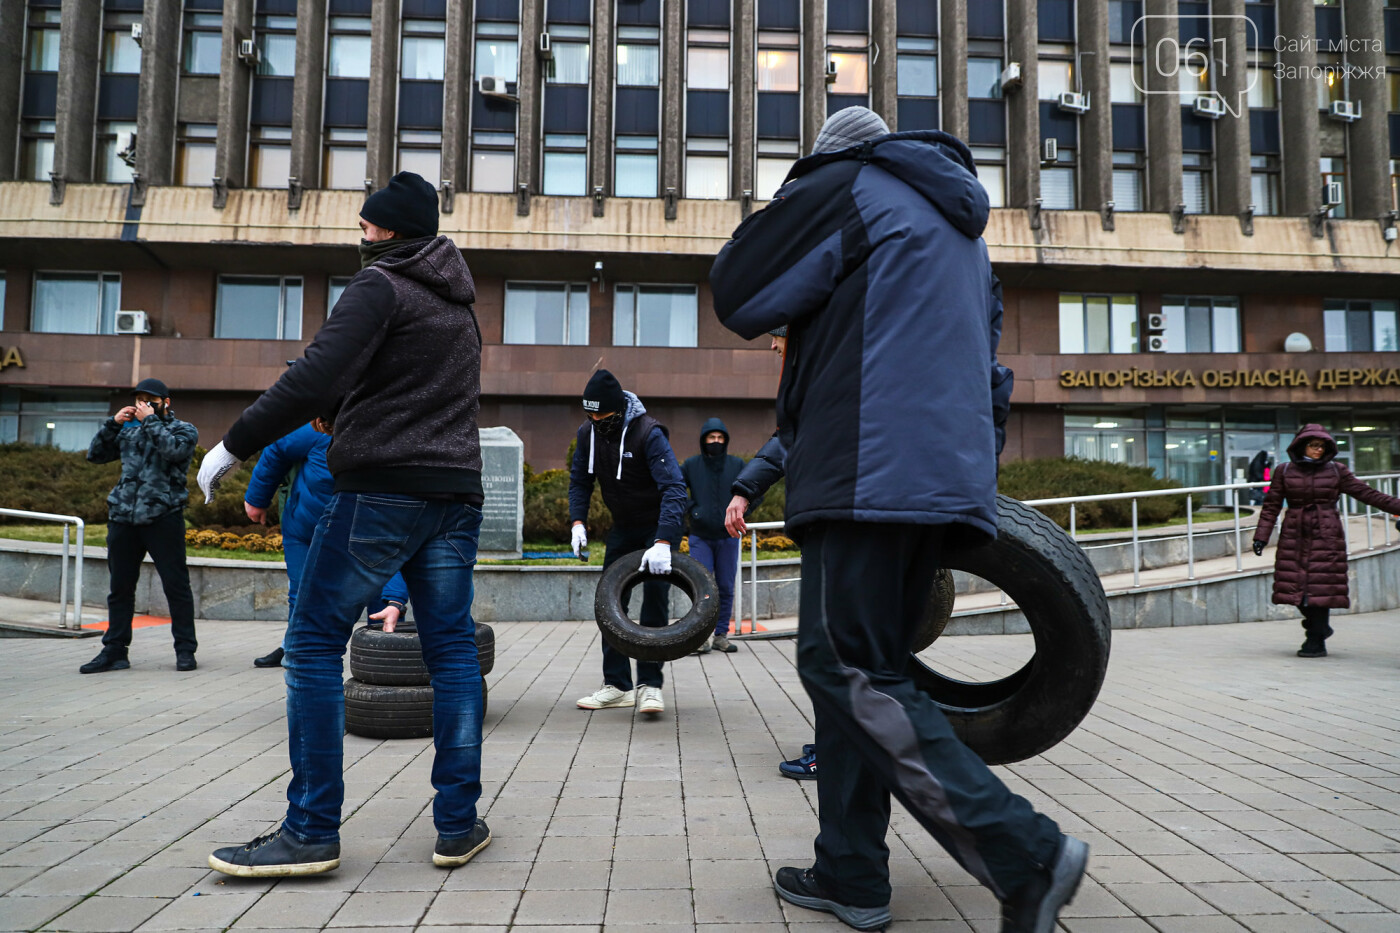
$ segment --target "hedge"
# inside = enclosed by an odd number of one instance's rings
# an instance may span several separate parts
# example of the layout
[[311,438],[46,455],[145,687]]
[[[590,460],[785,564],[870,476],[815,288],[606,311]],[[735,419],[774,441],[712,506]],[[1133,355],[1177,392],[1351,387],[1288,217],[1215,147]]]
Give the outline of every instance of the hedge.
[[[1013,498],[1024,500],[1100,494],[1179,487],[1178,481],[1161,479],[1148,467],[1074,458],[1050,458],[1037,460],[1009,461],[1002,464],[999,476],[999,491]],[[1132,520],[1131,499],[1096,503],[1081,503],[1076,506],[1076,525],[1078,530],[1129,527]],[[1138,499],[1140,524],[1159,524],[1185,515],[1185,496],[1160,496]],[[1069,506],[1043,506],[1039,510],[1066,529],[1069,524]]]

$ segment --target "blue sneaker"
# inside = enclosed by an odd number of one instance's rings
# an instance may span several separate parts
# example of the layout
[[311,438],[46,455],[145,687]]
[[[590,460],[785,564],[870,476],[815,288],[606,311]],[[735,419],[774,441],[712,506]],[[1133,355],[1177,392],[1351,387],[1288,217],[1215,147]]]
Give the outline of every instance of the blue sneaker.
[[780,762],[779,769],[781,775],[796,780],[815,780],[817,776],[816,753],[814,744],[803,745],[801,758]]

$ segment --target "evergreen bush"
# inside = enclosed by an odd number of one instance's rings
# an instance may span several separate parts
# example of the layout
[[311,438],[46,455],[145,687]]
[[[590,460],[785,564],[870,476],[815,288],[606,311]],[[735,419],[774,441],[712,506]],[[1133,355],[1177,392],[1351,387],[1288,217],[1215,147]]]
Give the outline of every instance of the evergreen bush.
[[[1003,462],[999,476],[999,492],[1020,500],[1102,494],[1178,487],[1178,481],[1158,479],[1152,468],[1070,457]],[[1081,503],[1076,506],[1076,530],[1129,527],[1132,522],[1132,501],[1126,499],[1105,502]],[[1160,496],[1138,499],[1139,524],[1160,524],[1185,515],[1185,496]],[[1041,511],[1064,528],[1069,526],[1069,505],[1040,507]]]

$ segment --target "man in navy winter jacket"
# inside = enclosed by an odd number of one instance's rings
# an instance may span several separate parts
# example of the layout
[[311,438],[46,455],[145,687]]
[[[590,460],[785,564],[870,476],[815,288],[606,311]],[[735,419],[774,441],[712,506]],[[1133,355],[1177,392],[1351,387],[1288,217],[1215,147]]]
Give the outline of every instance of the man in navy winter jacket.
[[857,929],[881,929],[890,922],[887,833],[892,793],[963,867],[1002,901],[1002,933],[1049,933],[1083,876],[1088,849],[1009,789],[956,737],[943,714],[904,672],[934,568],[947,548],[975,546],[996,535],[996,440],[1009,403],[1011,377],[995,360],[1003,308],[982,235],[990,212],[968,148],[952,136],[934,130],[893,134],[866,108],[848,108],[828,118],[810,156],[797,162],[767,208],[748,217],[718,256],[710,277],[722,323],[749,340],[778,326],[789,325],[786,359],[777,402],[779,435],[786,450],[788,527],[803,546],[798,668],[815,710],[820,830],[812,869],[781,868],[774,881],[780,897],[797,905],[831,912]]
[[[576,556],[587,542],[586,521],[595,480],[614,521],[606,539],[605,568],[631,551],[646,550],[641,568],[656,574],[670,573],[671,549],[684,534],[685,486],[665,427],[649,415],[637,395],[624,390],[610,371],[601,368],[592,375],[582,395],[586,419],[579,429],[571,469],[569,494],[572,546]],[[664,678],[662,663],[638,661],[634,682],[631,659],[602,639],[604,684],[597,692],[576,701],[582,709],[635,708],[649,715],[664,711],[662,693]],[[669,584],[661,580],[644,582],[640,624],[650,627],[664,627],[668,620]]]
[[719,614],[713,636],[698,651],[702,654],[715,650],[732,653],[738,649],[728,638],[734,599],[734,586],[739,556],[739,539],[730,537],[725,528],[725,511],[729,502],[731,486],[744,468],[744,460],[728,453],[729,433],[722,419],[710,418],[701,426],[701,453],[686,460],[682,466],[682,473],[689,491],[688,515],[690,526],[688,539],[690,555],[708,569],[715,578],[719,592]]

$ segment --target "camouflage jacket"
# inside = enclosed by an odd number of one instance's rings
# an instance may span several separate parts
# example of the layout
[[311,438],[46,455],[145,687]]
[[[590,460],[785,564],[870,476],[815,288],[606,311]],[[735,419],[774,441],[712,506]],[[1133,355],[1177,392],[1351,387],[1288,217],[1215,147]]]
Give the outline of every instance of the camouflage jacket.
[[172,417],[166,420],[152,414],[143,422],[133,419],[121,425],[111,417],[102,425],[90,445],[86,459],[95,463],[105,463],[118,459],[122,461],[121,478],[108,497],[109,520],[137,525],[149,524],[174,510],[182,509],[188,502],[187,473],[195,451],[198,433],[193,425]]

